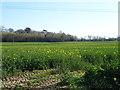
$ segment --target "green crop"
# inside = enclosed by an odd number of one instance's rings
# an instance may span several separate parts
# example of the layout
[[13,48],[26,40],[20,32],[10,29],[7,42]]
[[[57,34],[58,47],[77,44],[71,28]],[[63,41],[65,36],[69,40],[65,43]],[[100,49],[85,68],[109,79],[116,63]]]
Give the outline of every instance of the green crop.
[[[86,72],[88,71],[89,75],[90,73],[90,69],[94,76],[94,73],[96,76],[97,78],[97,75],[98,74],[101,75],[103,74],[98,72],[100,70],[96,69],[93,68],[100,68],[104,69],[105,73],[107,73],[106,69],[107,70],[111,70],[111,72],[117,73],[117,67],[115,67],[116,72],[115,70],[114,72],[114,66],[116,65],[112,65],[113,63],[118,65],[119,61],[118,56],[118,42],[116,41],[108,42],[102,41],[104,42],[13,42],[15,43],[7,42],[3,42],[2,45],[2,72],[3,78],[7,77],[8,76],[16,75],[21,72],[27,71],[38,70],[42,70],[52,68],[57,68],[59,71],[60,72],[72,71],[83,70]],[[114,81],[118,84],[118,79],[117,75],[116,77],[114,76],[119,74],[114,74],[113,81]],[[107,67],[111,66],[111,68],[110,69]],[[91,77],[89,76],[89,77],[86,75],[89,79]],[[97,72],[97,74],[96,74],[95,73]],[[95,81],[90,81],[93,82]],[[116,79],[117,79],[116,81],[115,80]]]
[[58,68],[58,67],[62,69],[66,68],[72,70],[86,69],[87,68],[92,65],[100,65],[108,60],[109,62],[117,58],[118,54],[118,47],[117,42],[50,42],[52,43],[44,42],[23,42],[19,42],[11,43],[7,42],[6,44],[4,41],[2,48],[2,59],[3,77],[7,75],[8,74],[16,74],[13,72],[20,71],[24,71],[28,70],[30,71],[38,69],[38,70],[50,68]]

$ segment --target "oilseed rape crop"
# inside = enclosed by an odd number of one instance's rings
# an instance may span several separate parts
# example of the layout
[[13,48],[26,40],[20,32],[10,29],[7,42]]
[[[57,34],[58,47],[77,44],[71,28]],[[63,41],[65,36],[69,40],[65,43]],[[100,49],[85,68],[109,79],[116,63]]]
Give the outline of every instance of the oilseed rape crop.
[[[117,72],[120,64],[118,54],[118,43],[117,41],[109,42],[102,41],[100,42],[3,42],[2,45],[2,78],[7,78],[5,77],[17,75],[22,72],[37,70],[53,69],[55,68],[59,70],[59,72],[65,72],[65,70],[71,71],[76,71],[81,70],[85,72],[84,79],[84,81],[90,81],[90,83],[85,84],[89,86],[90,87],[96,87],[96,86],[100,87],[102,86],[97,84],[99,83],[94,84],[93,86],[89,84],[92,83],[94,83],[94,81],[88,79],[92,77],[98,78],[99,75],[104,75],[105,78],[102,82],[106,79],[105,83],[109,77],[113,78],[111,82],[117,84],[114,84],[114,86],[119,87],[120,84],[119,83],[120,80],[118,76],[120,75]],[[75,86],[80,86],[81,81],[77,81],[79,82],[74,83],[74,87]],[[112,88],[111,84],[107,86]],[[75,79],[73,79],[74,82],[77,80]],[[70,79],[71,78],[66,79],[69,81]],[[109,72],[110,73],[111,76],[109,76]],[[115,74],[111,75],[113,72]],[[100,83],[100,80],[97,81]],[[71,85],[69,82],[68,85]],[[108,74],[108,77],[107,76],[106,74]],[[91,75],[96,75],[94,76]]]

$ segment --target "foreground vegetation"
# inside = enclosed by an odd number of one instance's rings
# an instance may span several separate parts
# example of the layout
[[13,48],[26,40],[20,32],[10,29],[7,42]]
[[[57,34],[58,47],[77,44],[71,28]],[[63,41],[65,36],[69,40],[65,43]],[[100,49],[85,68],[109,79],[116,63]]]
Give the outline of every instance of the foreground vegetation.
[[[119,71],[120,63],[118,55],[118,42],[114,41],[112,42],[20,42],[16,42],[12,43],[10,42],[2,43],[2,74],[3,74],[2,78],[5,78],[9,76],[13,76],[18,75],[23,72],[36,70],[55,69],[60,73],[58,74],[62,74],[62,80],[59,84],[58,86],[61,85],[66,85],[70,88],[87,88],[85,87],[92,88],[119,88],[120,86],[120,75]],[[75,71],[78,71],[85,72],[85,74],[81,76],[82,75],[76,75],[74,76],[70,73]]]

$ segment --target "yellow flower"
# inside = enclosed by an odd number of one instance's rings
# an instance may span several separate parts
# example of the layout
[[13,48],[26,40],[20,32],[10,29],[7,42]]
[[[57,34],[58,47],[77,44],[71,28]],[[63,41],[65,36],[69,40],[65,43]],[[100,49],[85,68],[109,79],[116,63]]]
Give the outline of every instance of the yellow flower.
[[117,80],[114,76],[114,81],[116,81]]

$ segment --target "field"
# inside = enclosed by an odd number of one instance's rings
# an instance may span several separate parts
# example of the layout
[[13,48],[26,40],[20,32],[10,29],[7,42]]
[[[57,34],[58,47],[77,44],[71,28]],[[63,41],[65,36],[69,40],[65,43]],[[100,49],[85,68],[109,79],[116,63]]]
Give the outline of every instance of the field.
[[[98,42],[100,41],[96,42],[3,42],[2,45],[2,77],[3,81],[5,81],[4,79],[14,76],[18,76],[25,73],[40,72],[45,71],[43,70],[48,70],[48,72],[46,73],[41,74],[37,74],[29,76],[29,81],[25,81],[27,82],[27,86],[23,85],[20,86],[23,87],[28,87],[32,85],[34,87],[36,86],[35,83],[38,83],[39,85],[36,85],[39,86],[43,79],[46,78],[51,75],[55,78],[60,79],[54,86],[60,88],[61,86],[65,86],[68,88],[76,88],[80,87],[87,88],[85,87],[94,88],[92,87],[99,88],[119,88],[120,86],[120,81],[119,66],[120,64],[118,56],[118,42],[116,41],[110,41],[106,42],[104,41]],[[54,76],[54,75],[59,75],[55,77]],[[50,88],[50,85],[46,86],[48,87],[49,86]],[[32,77],[32,81],[30,81],[31,79]],[[33,81],[34,78],[34,83]]]

